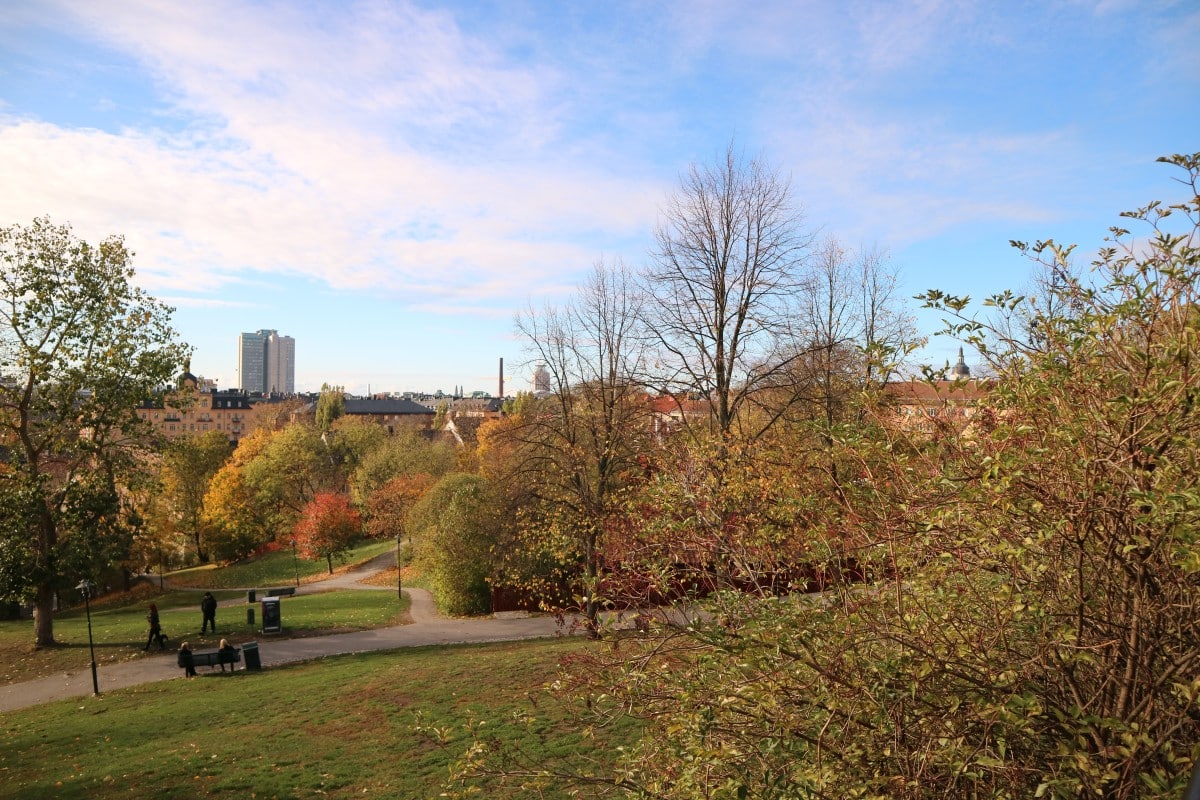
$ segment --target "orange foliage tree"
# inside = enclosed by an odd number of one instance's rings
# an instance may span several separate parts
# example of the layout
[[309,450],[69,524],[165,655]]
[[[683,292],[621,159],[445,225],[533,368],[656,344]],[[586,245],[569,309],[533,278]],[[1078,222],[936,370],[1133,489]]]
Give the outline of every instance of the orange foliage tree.
[[306,558],[312,559],[322,557],[326,559],[330,575],[333,571],[332,562],[334,557],[342,554],[361,536],[363,529],[362,519],[344,494],[318,493],[304,508],[293,532],[299,552]]
[[427,473],[398,475],[373,492],[368,499],[366,528],[368,535],[378,538],[404,534],[407,514],[423,497],[434,483],[433,477]]

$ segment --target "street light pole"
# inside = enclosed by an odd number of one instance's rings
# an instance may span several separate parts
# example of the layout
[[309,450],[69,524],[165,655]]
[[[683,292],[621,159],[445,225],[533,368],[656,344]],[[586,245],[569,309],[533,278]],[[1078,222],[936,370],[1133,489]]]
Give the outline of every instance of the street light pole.
[[291,544],[293,553],[295,584],[298,588],[299,585],[298,567],[297,550],[297,543],[295,537],[291,537]]
[[89,579],[83,579],[75,588],[81,592],[85,600],[85,607],[86,611],[90,654],[91,662],[91,671],[94,693],[95,696],[99,696],[99,692],[96,659],[95,660],[92,626],[90,616],[90,595],[94,589],[94,585]]

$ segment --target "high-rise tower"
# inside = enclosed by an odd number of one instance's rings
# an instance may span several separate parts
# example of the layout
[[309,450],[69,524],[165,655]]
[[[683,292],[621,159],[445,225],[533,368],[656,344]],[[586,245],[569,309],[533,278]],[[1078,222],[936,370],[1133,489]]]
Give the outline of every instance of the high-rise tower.
[[271,331],[266,342],[266,393],[290,395],[295,393],[294,378],[295,340],[290,336],[279,336],[276,331]]
[[276,330],[265,329],[252,333],[241,333],[238,340],[238,387],[247,392],[265,394],[294,394],[295,340],[289,336],[279,336]]

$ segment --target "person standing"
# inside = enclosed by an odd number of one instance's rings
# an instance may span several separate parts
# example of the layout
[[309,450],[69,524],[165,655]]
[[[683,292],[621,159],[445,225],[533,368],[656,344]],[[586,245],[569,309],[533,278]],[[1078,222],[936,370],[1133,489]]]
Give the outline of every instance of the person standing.
[[184,641],[181,645],[178,653],[177,662],[178,666],[185,670],[185,678],[191,678],[196,676],[193,653],[188,642]]
[[211,592],[205,592],[200,605],[202,613],[202,625],[201,634],[205,633],[207,629],[211,626],[211,630],[215,635],[215,615],[218,603]]
[[162,632],[160,623],[159,614],[156,604],[150,603],[147,618],[149,626],[149,632],[147,641],[144,647],[144,651],[148,650],[152,642],[157,641],[160,650],[164,650],[167,638]]

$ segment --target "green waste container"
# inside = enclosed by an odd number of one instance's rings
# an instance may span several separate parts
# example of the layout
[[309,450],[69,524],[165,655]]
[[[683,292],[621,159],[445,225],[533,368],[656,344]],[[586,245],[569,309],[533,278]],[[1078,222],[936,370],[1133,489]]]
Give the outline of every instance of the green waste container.
[[242,653],[246,670],[260,671],[262,667],[260,657],[258,646],[257,642],[251,642],[242,644]]
[[268,597],[262,599],[261,603],[262,613],[262,632],[265,634],[276,633],[280,633],[282,629],[281,622],[281,616],[280,599],[277,597]]

